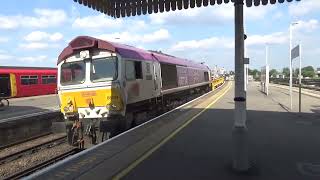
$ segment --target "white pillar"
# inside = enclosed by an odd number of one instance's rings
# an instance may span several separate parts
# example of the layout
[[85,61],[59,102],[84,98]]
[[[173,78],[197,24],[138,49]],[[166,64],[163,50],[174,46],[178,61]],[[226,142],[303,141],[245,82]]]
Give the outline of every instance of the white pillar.
[[291,57],[292,43],[292,24],[290,24],[289,31],[289,64],[290,68],[289,66],[290,74],[289,86],[290,102],[290,108],[292,111],[292,61],[291,59],[292,55]]
[[301,84],[301,73],[302,59],[302,45],[300,41],[299,46],[299,84]]
[[244,40],[243,17],[243,0],[234,0],[235,10],[235,95],[234,102],[235,100],[234,120],[234,124],[232,132],[233,150],[233,159],[232,166],[235,171],[246,171],[249,169],[248,154],[248,136],[246,124],[246,94],[244,88]]
[[302,46],[300,41],[299,46],[299,113],[301,113],[302,100],[301,93],[301,87],[302,89],[301,85],[302,87],[301,80],[301,69],[302,53]]
[[265,54],[266,52],[266,57],[265,61],[266,65],[265,68],[266,66],[266,72],[265,87],[265,92],[267,96],[268,94],[269,79],[269,70],[268,66],[269,67],[268,63],[269,57],[269,47],[267,43],[265,47],[266,49]]

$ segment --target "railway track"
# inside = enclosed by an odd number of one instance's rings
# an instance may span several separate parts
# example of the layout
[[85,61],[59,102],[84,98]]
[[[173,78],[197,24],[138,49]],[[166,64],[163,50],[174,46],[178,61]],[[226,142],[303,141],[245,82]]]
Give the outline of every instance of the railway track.
[[48,166],[64,159],[79,152],[80,151],[78,148],[74,148],[64,153],[54,157],[46,161],[42,162],[24,170],[18,172],[3,179],[7,180],[11,179],[9,180],[19,179],[23,177],[27,176],[35,172]]
[[9,144],[2,146],[0,146],[0,151],[7,148],[13,147],[13,146],[28,142],[34,140],[36,140],[38,138],[44,137],[52,134],[52,132],[46,132],[48,133],[39,134],[41,135],[34,136],[30,138],[24,139],[26,140],[19,141]]
[[40,144],[21,150],[5,156],[4,157],[0,157],[0,165],[4,164],[8,162],[16,160],[27,155],[30,155],[43,149],[50,148],[66,142],[66,136],[62,136]]

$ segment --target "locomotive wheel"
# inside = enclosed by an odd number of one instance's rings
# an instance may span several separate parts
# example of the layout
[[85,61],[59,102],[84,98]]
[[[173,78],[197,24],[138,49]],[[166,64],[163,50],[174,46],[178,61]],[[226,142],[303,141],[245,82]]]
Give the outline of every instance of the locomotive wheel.
[[125,131],[130,130],[128,129],[132,128],[134,121],[134,117],[133,113],[126,113],[125,117],[120,117],[120,131],[124,132]]
[[84,147],[83,130],[82,123],[78,121],[75,121],[72,126],[68,128],[67,136],[69,144],[73,146],[77,146],[81,149],[85,148]]

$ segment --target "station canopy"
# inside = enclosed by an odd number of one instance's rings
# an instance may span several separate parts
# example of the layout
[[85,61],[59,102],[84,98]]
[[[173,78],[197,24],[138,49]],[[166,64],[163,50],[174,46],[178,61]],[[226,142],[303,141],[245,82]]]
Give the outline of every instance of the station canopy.
[[[138,15],[145,14],[149,14],[167,11],[172,11],[185,9],[205,6],[214,5],[219,5],[225,3],[232,3],[239,0],[73,0],[83,5],[108,15],[116,18],[133,16]],[[270,4],[283,3],[286,1],[291,2],[295,0],[243,0],[243,1],[247,7],[265,5]],[[297,0],[295,1],[301,1]]]

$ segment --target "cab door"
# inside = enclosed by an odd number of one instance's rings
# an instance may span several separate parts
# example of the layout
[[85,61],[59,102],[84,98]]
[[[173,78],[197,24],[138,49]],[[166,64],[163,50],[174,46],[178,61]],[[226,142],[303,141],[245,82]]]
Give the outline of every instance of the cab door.
[[0,97],[10,97],[11,95],[11,90],[10,79],[10,75],[8,74],[0,74]]
[[156,97],[160,96],[161,88],[161,70],[160,63],[158,62],[153,62],[153,75],[154,91],[154,96]]

